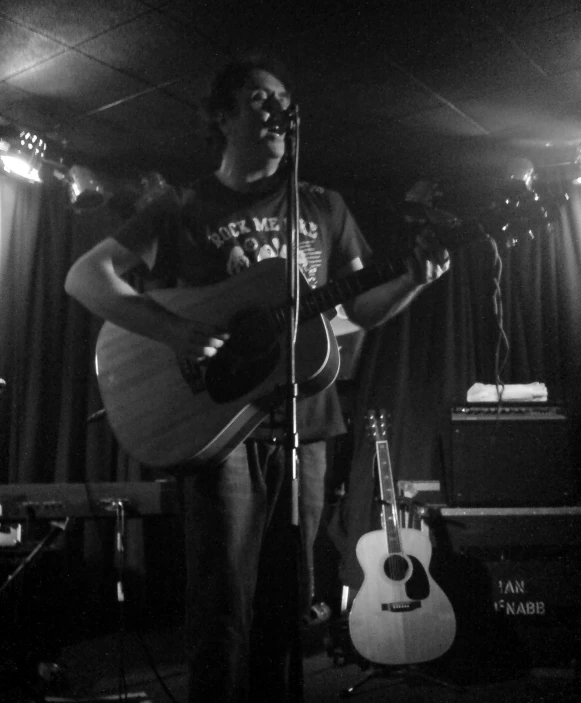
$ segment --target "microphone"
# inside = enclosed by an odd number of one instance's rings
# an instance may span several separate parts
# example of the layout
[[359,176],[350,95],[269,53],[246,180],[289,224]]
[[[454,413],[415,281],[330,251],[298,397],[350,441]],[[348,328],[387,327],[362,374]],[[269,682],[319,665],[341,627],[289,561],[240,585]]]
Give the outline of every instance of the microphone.
[[270,130],[279,134],[283,134],[294,128],[298,115],[298,107],[295,103],[283,110],[277,100],[272,102],[266,109],[270,114],[264,125]]

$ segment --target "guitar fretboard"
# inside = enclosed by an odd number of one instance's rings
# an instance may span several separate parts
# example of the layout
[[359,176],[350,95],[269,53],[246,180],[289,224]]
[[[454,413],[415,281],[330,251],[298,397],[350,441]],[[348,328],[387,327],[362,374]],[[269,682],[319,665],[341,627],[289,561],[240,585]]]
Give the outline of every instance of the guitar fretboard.
[[[339,305],[354,298],[363,293],[400,276],[408,271],[404,261],[397,261],[380,264],[373,264],[353,273],[330,282],[324,286],[301,293],[299,307],[299,317],[302,321],[306,321]],[[274,313],[276,327],[280,332],[285,328],[286,320],[286,314],[285,309],[279,307]]]
[[399,525],[398,510],[388,444],[386,440],[376,441],[376,454],[378,461],[378,471],[380,479],[380,488],[388,550],[389,554],[398,554],[402,552]]

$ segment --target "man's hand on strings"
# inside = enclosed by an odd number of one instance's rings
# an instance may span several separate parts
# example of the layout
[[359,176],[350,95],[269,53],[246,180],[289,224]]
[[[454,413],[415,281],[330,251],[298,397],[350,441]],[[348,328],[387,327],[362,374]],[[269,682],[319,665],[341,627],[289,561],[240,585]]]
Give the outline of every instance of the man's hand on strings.
[[206,324],[184,318],[176,318],[172,325],[172,334],[169,344],[180,361],[185,360],[199,362],[211,358],[217,354],[228,338],[228,334]]

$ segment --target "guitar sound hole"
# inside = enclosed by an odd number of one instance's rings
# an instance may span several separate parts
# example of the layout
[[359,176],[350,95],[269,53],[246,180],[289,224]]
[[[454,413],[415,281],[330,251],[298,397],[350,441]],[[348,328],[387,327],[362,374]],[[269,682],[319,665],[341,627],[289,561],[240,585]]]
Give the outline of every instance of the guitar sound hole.
[[256,357],[242,357],[235,353],[226,345],[209,363],[205,377],[206,390],[215,403],[225,403],[232,402],[252,391],[276,369],[280,355],[279,344],[269,347],[268,352]]
[[384,571],[388,578],[395,581],[401,581],[406,577],[408,570],[408,562],[403,556],[396,554],[397,555],[392,555],[387,558],[384,563]]
[[210,397],[217,403],[231,402],[251,392],[276,369],[280,356],[280,345],[268,310],[250,310],[237,315],[228,323],[230,337],[225,345],[209,363],[204,380]]

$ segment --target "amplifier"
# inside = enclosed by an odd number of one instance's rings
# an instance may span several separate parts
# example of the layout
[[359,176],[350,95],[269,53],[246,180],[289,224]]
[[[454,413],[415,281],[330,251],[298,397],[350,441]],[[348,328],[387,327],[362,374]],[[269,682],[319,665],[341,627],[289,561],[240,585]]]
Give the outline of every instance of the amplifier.
[[506,403],[502,404],[494,403],[478,403],[456,406],[452,410],[452,420],[461,421],[492,420],[498,419],[503,420],[556,420],[566,420],[567,416],[564,407],[537,402],[530,403]]
[[571,456],[567,416],[561,407],[537,403],[515,405],[480,404],[454,407],[451,414],[451,453],[446,468],[446,483],[447,503],[451,506],[553,506],[578,504],[580,496],[578,473]]

